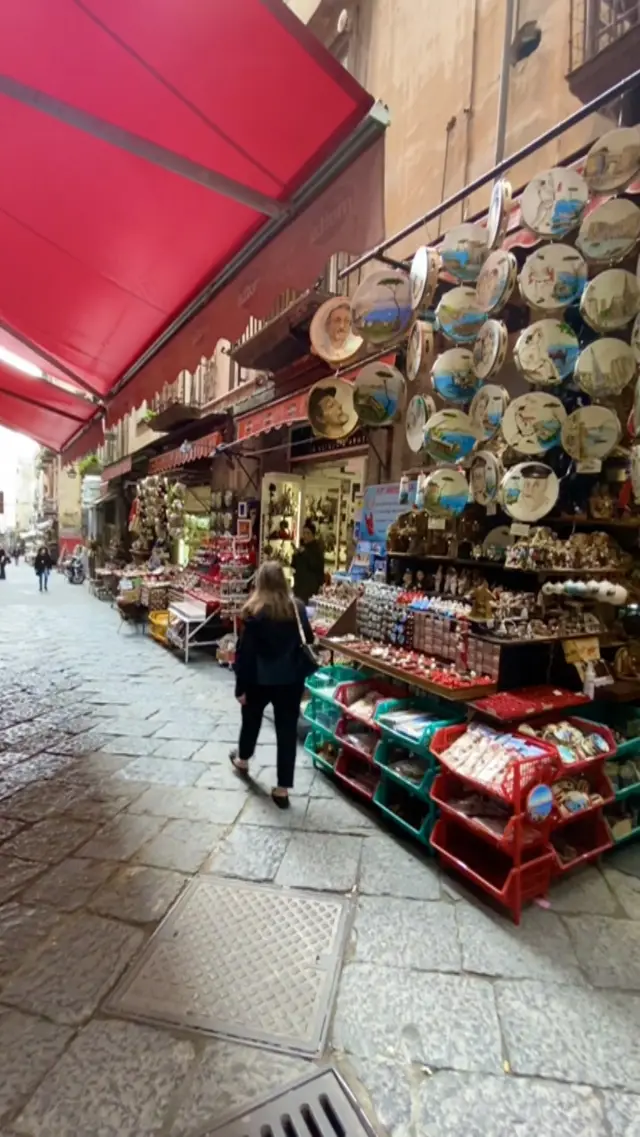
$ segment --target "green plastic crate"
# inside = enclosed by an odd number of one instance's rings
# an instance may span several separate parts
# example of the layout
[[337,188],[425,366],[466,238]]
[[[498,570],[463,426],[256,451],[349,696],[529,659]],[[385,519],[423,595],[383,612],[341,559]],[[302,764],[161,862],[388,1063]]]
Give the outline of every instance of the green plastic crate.
[[363,678],[363,672],[355,668],[342,665],[330,665],[332,666],[321,667],[308,678],[305,685],[310,695],[331,700],[336,689],[342,683]]
[[[375,793],[373,801],[383,815],[404,834],[416,840],[431,853],[430,837],[435,821],[435,809],[432,803],[424,801],[408,791],[389,778],[388,773],[381,766],[381,781]],[[416,808],[422,807],[420,823],[415,826],[405,819],[398,816],[391,807],[393,802],[404,797],[409,799],[410,805]]]
[[[440,705],[438,700],[410,698],[406,699],[387,699],[380,703],[376,709],[374,719],[384,737],[415,753],[426,757],[430,756],[430,743],[435,731],[442,727],[453,725],[464,720],[465,714],[462,709],[447,707],[446,710]],[[419,739],[415,739],[382,722],[384,715],[390,712],[405,709],[412,709],[425,712],[433,715],[433,720],[426,724]]]
[[333,735],[342,717],[343,710],[340,706],[325,698],[311,695],[303,717],[312,727],[316,726],[323,730],[329,731]]
[[305,741],[304,748],[307,753],[311,756],[314,767],[332,776],[335,776],[335,767],[317,752],[317,747],[323,742],[330,742],[335,744],[335,739],[332,733],[316,726],[309,733]]
[[[380,767],[384,775],[410,793],[423,800],[428,802],[430,789],[438,767],[436,760],[430,752],[423,753],[394,738],[383,738],[379,743],[374,754],[374,763]],[[415,756],[424,766],[424,777],[419,785],[404,778],[392,768],[389,763],[393,746],[400,746],[409,755]]]
[[[594,703],[587,707],[578,709],[580,716],[591,721],[603,724],[614,730],[621,730],[628,719],[640,719],[640,708],[622,708],[602,703]],[[637,737],[632,738],[625,742],[619,744],[616,751],[616,758],[623,759],[635,758],[640,756],[640,732]]]

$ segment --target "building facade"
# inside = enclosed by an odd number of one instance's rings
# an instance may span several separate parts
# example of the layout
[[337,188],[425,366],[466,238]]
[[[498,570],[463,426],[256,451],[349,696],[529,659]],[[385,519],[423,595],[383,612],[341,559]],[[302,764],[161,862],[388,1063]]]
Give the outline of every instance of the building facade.
[[31,529],[34,519],[34,513],[36,506],[37,475],[33,458],[19,459],[16,470],[16,482],[14,522],[16,533],[26,532]]

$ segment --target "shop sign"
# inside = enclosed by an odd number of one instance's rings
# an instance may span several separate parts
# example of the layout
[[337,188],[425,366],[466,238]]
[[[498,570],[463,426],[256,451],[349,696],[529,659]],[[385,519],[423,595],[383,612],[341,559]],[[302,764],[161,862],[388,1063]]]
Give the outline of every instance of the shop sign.
[[270,430],[292,425],[293,423],[306,420],[307,410],[308,391],[304,390],[288,398],[280,400],[236,420],[237,440],[240,441],[255,437]]
[[366,434],[361,430],[356,430],[346,438],[335,440],[314,437],[310,433],[308,439],[304,439],[305,429],[300,427],[301,440],[296,439],[297,444],[292,450],[292,462],[313,456],[342,455],[347,451],[356,448],[366,447],[369,443]]

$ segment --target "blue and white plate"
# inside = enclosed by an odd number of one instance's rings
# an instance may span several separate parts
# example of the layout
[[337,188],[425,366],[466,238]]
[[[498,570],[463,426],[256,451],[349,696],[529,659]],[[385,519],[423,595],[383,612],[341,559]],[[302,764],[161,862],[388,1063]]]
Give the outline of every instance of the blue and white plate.
[[446,233],[438,250],[441,256],[443,269],[462,283],[472,283],[476,281],[489,252],[486,228],[478,223],[466,222],[455,227]]
[[569,233],[579,225],[588,201],[589,191],[585,179],[576,171],[570,168],[559,167],[550,169],[533,179],[526,187],[520,199],[520,205],[523,224],[537,236],[548,239],[560,239]]
[[533,323],[523,330],[515,344],[514,359],[517,367],[530,384],[541,387],[555,387],[567,380],[573,375],[580,350],[578,338],[569,325],[558,319],[547,318]]
[[451,340],[456,343],[473,343],[487,317],[487,313],[480,309],[475,289],[468,286],[459,286],[453,288],[442,297],[436,309],[436,315],[440,329]]
[[560,243],[541,247],[527,257],[520,276],[520,290],[524,300],[532,307],[550,312],[558,312],[571,305],[578,303],[585,289],[588,277],[586,263],[580,252],[571,246]]
[[444,466],[435,470],[428,475],[424,484],[424,511],[433,517],[452,518],[459,516],[464,510],[469,501],[469,486],[464,471],[454,466]]
[[458,464],[468,458],[477,442],[479,437],[468,415],[462,411],[454,408],[447,408],[436,413],[428,420],[424,434],[424,447],[433,459],[442,463]]
[[441,354],[435,361],[431,374],[431,382],[434,393],[447,402],[460,406],[465,406],[469,404],[483,382],[475,373],[473,354],[468,348],[452,348]]

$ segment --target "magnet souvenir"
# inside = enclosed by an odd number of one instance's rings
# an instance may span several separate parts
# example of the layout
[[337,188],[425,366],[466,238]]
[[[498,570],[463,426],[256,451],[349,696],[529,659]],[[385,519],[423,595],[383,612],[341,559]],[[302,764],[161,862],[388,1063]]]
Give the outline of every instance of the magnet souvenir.
[[633,379],[637,370],[637,364],[632,347],[625,342],[614,337],[604,337],[594,341],[581,352],[576,363],[575,376],[581,390],[597,401],[605,401],[618,396]]
[[599,204],[583,219],[576,241],[576,246],[588,262],[594,264],[612,264],[623,259],[632,252],[640,238],[640,208],[633,202],[624,198],[612,198]]
[[500,249],[490,253],[481,270],[476,285],[476,297],[479,308],[488,314],[496,314],[507,304],[514,290],[517,281],[518,267],[517,261],[513,253]]
[[461,283],[472,283],[476,281],[489,252],[487,241],[487,228],[477,223],[467,222],[453,228],[446,233],[439,248],[443,269]]
[[489,249],[493,249],[500,244],[506,235],[512,203],[512,186],[508,181],[501,179],[495,183],[492,191],[487,220],[487,242]]
[[321,305],[315,313],[311,322],[309,333],[310,340],[314,353],[328,363],[336,366],[348,361],[354,357],[363,345],[363,339],[353,330],[351,304],[346,297],[334,297]]
[[412,259],[410,270],[411,306],[414,311],[429,307],[433,299],[438,283],[438,277],[442,264],[441,257],[438,251],[430,247],[420,246]]
[[532,392],[519,397],[510,403],[505,412],[502,423],[502,433],[505,440],[517,453],[534,455],[545,452],[560,443],[562,426],[567,416],[564,406],[557,397],[543,392]]
[[459,516],[464,510],[469,500],[469,487],[465,473],[458,468],[445,466],[435,470],[428,475],[424,487],[424,510],[433,517],[452,518]]
[[471,462],[469,476],[471,496],[476,503],[485,507],[492,505],[496,502],[500,485],[503,475],[502,465],[498,458],[490,450],[482,450],[473,455]]
[[560,243],[542,246],[527,257],[520,276],[520,291],[523,298],[531,307],[550,312],[557,312],[579,301],[587,283],[587,266],[581,254],[571,246]]
[[506,358],[508,342],[508,335],[506,326],[501,320],[489,319],[482,327],[473,345],[473,363],[476,375],[483,381],[495,375],[501,370]]
[[479,438],[486,441],[494,437],[500,427],[504,413],[509,402],[509,395],[504,387],[494,384],[484,384],[474,397],[469,408],[469,416],[473,426]]
[[435,337],[433,326],[426,321],[416,320],[409,334],[406,357],[406,378],[411,382],[428,374],[433,361]]
[[460,406],[465,406],[469,404],[480,387],[482,382],[474,370],[473,352],[465,348],[452,348],[441,354],[435,361],[431,374],[431,382],[433,391],[445,401]]
[[576,461],[603,460],[611,453],[620,440],[622,432],[621,425],[616,413],[611,409],[595,405],[580,407],[567,417],[562,428],[561,439],[564,450]]
[[557,502],[559,494],[559,481],[554,471],[548,466],[539,462],[524,462],[509,469],[502,480],[499,493],[500,502],[506,513],[518,522],[531,523],[538,521],[552,510]]
[[363,338],[367,343],[377,347],[395,341],[406,332],[413,318],[411,283],[408,274],[399,270],[387,269],[377,271],[366,277],[358,287],[352,299],[353,325],[355,332]]
[[559,167],[550,169],[533,179],[526,187],[520,199],[521,216],[523,224],[538,237],[549,239],[560,239],[578,226],[587,203],[589,194],[587,184],[582,176],[573,169]]
[[436,413],[428,420],[424,434],[424,446],[427,451],[436,461],[456,464],[467,458],[478,441],[478,435],[468,415],[462,411],[454,408],[447,408]]
[[587,156],[584,169],[584,177],[592,194],[610,193],[625,188],[640,172],[640,131],[637,126],[617,128],[605,133],[591,148]]
[[602,334],[623,328],[633,320],[640,310],[640,286],[635,275],[626,270],[616,268],[606,270],[600,273],[591,280],[583,292],[580,304],[580,312],[587,323],[596,331]]
[[514,349],[514,360],[519,370],[528,382],[536,386],[545,387],[557,386],[572,376],[580,351],[578,338],[569,325],[558,319],[547,318],[535,322],[523,330],[516,342]]
[[405,389],[405,381],[400,371],[393,366],[377,361],[365,365],[358,373],[353,384],[353,400],[355,409],[362,424],[375,427],[384,425],[394,420],[402,403]]
[[475,289],[467,286],[459,286],[453,288],[444,295],[437,306],[436,313],[438,324],[445,336],[456,343],[473,343],[487,317],[486,313],[479,308]]

